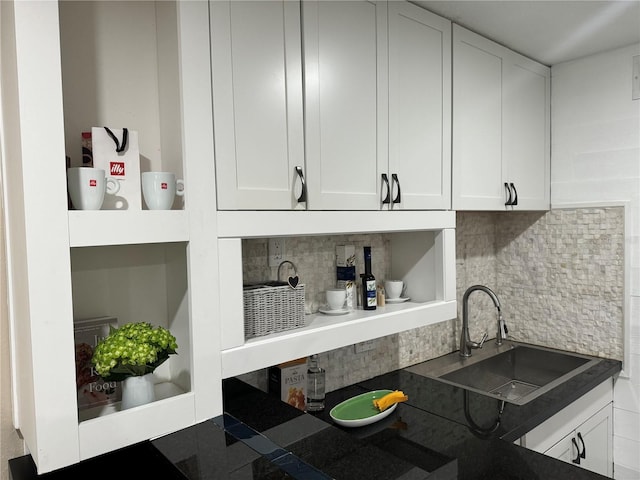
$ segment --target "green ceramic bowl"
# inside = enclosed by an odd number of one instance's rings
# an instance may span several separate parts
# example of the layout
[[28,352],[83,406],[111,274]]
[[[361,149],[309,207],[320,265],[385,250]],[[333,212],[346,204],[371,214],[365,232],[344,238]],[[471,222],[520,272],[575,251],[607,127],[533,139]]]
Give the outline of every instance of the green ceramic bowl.
[[372,400],[381,398],[388,394],[393,392],[393,390],[376,390],[358,395],[342,402],[331,409],[330,415],[334,422],[342,426],[349,427],[358,427],[370,424],[381,420],[391,414],[397,406],[397,402],[382,412],[380,412],[374,405]]

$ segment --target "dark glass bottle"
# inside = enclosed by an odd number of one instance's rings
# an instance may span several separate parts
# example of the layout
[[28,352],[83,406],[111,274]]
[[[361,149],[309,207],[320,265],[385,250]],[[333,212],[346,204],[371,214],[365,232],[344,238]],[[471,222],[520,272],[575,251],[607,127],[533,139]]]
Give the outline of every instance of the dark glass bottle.
[[362,304],[364,310],[375,310],[377,305],[377,297],[376,299],[377,292],[375,276],[372,274],[371,261],[371,246],[364,246],[364,255],[365,273],[361,274],[362,282],[362,297],[363,299]]

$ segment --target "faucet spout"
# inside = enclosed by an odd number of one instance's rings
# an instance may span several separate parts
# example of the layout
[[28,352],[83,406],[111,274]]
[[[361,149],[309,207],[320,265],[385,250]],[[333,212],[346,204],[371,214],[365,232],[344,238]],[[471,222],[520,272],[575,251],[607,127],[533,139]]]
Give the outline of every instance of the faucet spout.
[[480,342],[475,342],[471,341],[469,331],[468,308],[468,301],[470,294],[476,291],[483,291],[491,298],[498,312],[498,332],[496,338],[496,344],[501,345],[503,340],[506,338],[507,328],[501,313],[501,304],[496,294],[489,288],[483,285],[473,285],[466,290],[463,297],[463,317],[462,330],[460,338],[460,346],[459,355],[465,357],[470,357],[472,349],[482,348],[482,346],[487,337],[486,331]]

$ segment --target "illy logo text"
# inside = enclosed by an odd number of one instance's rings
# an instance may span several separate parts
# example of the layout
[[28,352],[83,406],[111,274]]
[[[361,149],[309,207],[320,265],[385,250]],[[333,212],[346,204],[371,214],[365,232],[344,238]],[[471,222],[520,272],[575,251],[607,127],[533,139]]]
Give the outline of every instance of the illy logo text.
[[96,187],[97,185],[97,180],[95,179],[90,179],[89,184],[90,187]]
[[124,162],[110,162],[110,175],[115,176],[125,176],[125,166]]
[[163,190],[167,190],[168,188],[168,183],[166,182],[161,182],[161,189]]

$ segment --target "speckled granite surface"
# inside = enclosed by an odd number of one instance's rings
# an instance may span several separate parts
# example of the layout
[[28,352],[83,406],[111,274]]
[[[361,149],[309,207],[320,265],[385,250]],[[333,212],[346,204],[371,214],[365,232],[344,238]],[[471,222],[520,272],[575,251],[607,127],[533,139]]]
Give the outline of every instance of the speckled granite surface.
[[[114,476],[190,480],[300,479],[305,480],[355,480],[359,479],[400,480],[424,479],[435,480],[502,480],[510,479],[533,480],[596,480],[606,478],[567,463],[561,462],[513,444],[515,440],[594,387],[620,371],[621,363],[615,360],[603,360],[588,370],[523,406],[508,404],[504,410],[499,428],[492,435],[481,435],[469,428],[465,413],[465,390],[400,369],[327,394],[325,411],[317,415],[306,414],[237,379],[224,381],[225,414],[189,428],[40,477],[36,476],[29,455],[9,461],[12,480],[32,480],[38,478],[57,480],[79,475],[86,478],[112,480]],[[363,392],[381,388],[401,389],[410,397],[408,402],[400,404],[392,414],[379,422],[360,428],[345,428],[334,425],[329,416],[329,410],[343,400]],[[489,425],[496,419],[498,400],[467,391],[468,409],[476,425]],[[130,470],[113,470],[115,465],[130,465]]]

